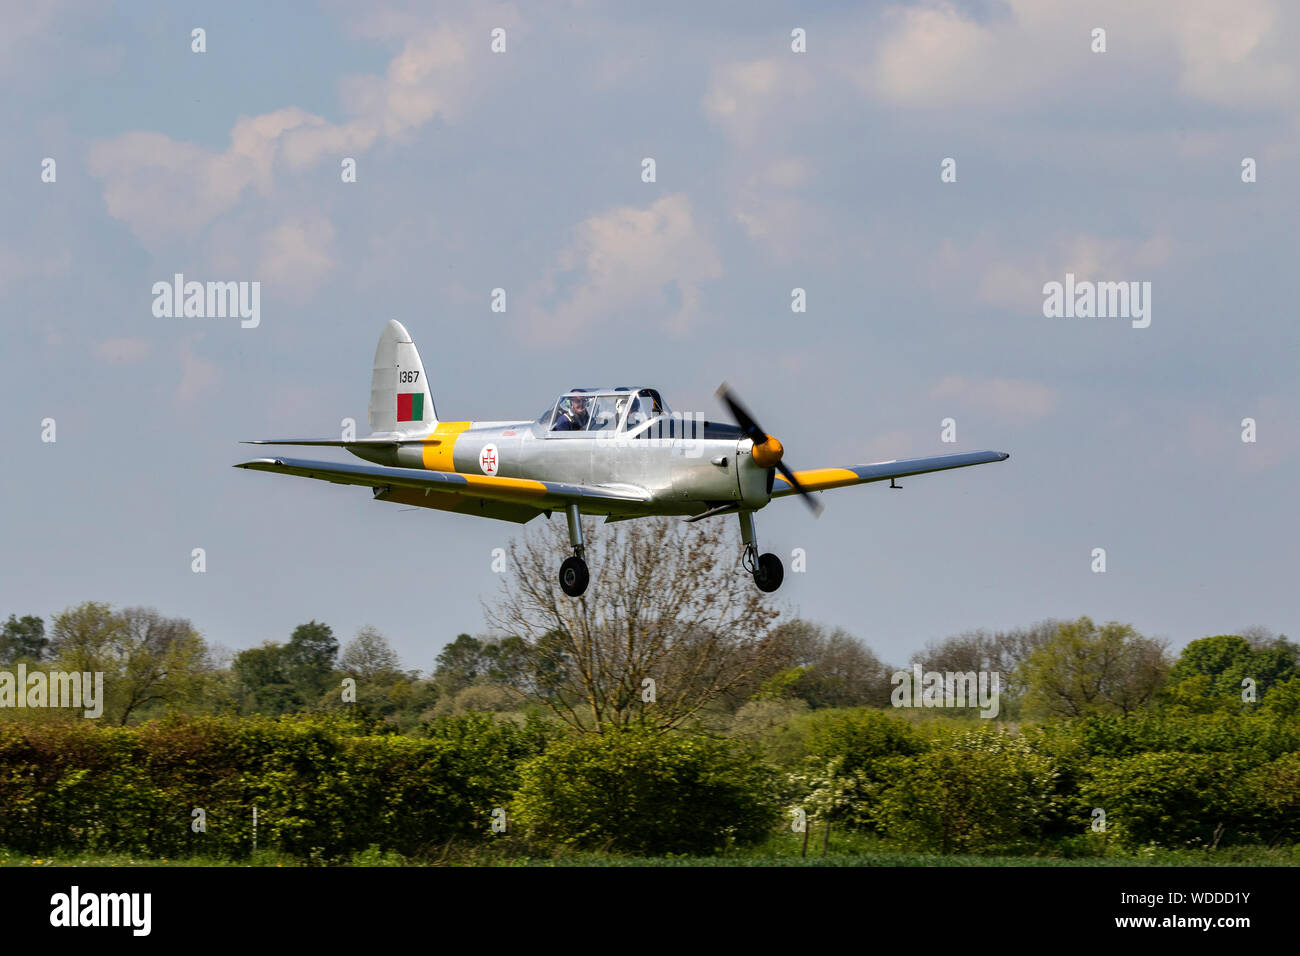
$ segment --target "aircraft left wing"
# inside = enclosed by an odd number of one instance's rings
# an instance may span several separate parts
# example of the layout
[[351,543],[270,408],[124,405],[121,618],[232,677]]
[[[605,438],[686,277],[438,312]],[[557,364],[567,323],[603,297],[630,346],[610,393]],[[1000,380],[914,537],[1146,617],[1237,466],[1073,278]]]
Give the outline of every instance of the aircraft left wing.
[[637,505],[650,501],[648,492],[634,486],[593,486],[507,477],[439,472],[420,469],[282,458],[267,458],[238,463],[235,467],[319,479],[334,483],[366,486],[374,489],[376,498],[410,505],[479,515],[524,523],[544,510],[558,509],[575,502],[587,513],[612,513],[637,510]]
[[[794,472],[796,477],[805,490],[816,491],[851,485],[904,477],[1007,460],[1010,453],[992,451],[968,453],[902,460],[896,460],[845,467],[812,469]],[[772,494],[774,498],[796,493],[791,484],[778,474],[775,478]]]

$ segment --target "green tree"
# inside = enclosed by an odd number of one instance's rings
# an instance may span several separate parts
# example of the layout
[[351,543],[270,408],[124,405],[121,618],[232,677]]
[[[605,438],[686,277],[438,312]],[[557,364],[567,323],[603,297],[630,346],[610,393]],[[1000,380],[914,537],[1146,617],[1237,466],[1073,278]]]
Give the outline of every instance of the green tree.
[[1142,636],[1132,626],[1110,622],[1099,627],[1086,616],[1075,621],[1060,624],[1054,635],[1030,655],[1021,669],[1020,681],[1026,688],[1025,711],[1028,716],[1042,718],[1112,712],[1129,714],[1147,705],[1163,686],[1169,669],[1164,642]]
[[0,665],[8,666],[20,660],[40,660],[45,653],[49,643],[45,635],[44,620],[38,616],[27,615],[20,618],[11,613],[0,632]]
[[138,714],[163,707],[170,710],[199,699],[213,670],[204,640],[186,618],[167,618],[154,609],[135,607],[114,613],[108,604],[87,602],[54,616],[50,648],[57,668],[65,671],[104,672],[104,718],[123,725]]
[[371,682],[393,678],[401,674],[399,657],[385,636],[374,627],[366,626],[359,630],[353,640],[344,647],[339,657],[339,670],[361,682]]
[[452,701],[470,689],[494,684],[504,690],[517,703],[523,694],[535,687],[533,650],[518,636],[477,638],[467,634],[460,634],[439,653],[436,659],[433,681],[444,710],[452,706]]
[[1253,651],[1248,641],[1238,635],[1215,635],[1192,641],[1183,650],[1171,669],[1164,699],[1178,710],[1190,713],[1208,713],[1222,709],[1232,709],[1241,705],[1241,677],[1249,667]]
[[1033,653],[1052,639],[1062,622],[1048,618],[1030,626],[1001,631],[973,630],[950,636],[940,641],[929,643],[923,651],[912,656],[911,664],[922,664],[923,671],[964,673],[986,671],[1000,674],[1001,714],[1008,717],[1017,716],[1027,689],[1023,684],[1024,664]]
[[234,658],[232,670],[241,712],[271,715],[280,715],[301,709],[305,701],[298,689],[290,679],[285,664],[285,646],[272,642],[266,642],[260,646],[239,652]]
[[434,681],[441,696],[452,696],[459,691],[474,684],[487,668],[484,658],[484,642],[470,635],[462,633],[440,651],[435,660]]
[[813,708],[868,706],[887,706],[890,698],[890,669],[863,643],[842,628],[828,629],[806,620],[795,619],[774,628],[774,640],[784,648],[786,667],[769,677],[762,685],[759,693],[766,698],[785,696],[799,698]]
[[1242,695],[1248,681],[1253,682],[1258,701],[1264,701],[1275,688],[1300,675],[1300,647],[1281,636],[1257,639],[1254,643],[1241,635],[1216,635],[1192,641],[1183,650],[1171,670],[1165,696],[1169,702],[1190,713],[1206,713],[1222,709],[1239,709],[1244,703]]
[[284,648],[282,662],[285,674],[305,699],[312,700],[324,693],[331,683],[340,646],[330,626],[313,620],[295,628],[288,643]]

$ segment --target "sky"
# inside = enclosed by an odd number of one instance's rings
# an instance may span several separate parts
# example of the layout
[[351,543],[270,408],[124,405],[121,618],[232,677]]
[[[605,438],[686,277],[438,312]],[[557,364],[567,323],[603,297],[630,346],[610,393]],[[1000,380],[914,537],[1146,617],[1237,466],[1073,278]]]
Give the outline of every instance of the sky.
[[[5,3],[0,41],[0,323],[0,613],[50,615],[88,599],[189,617],[209,642],[234,650],[286,639],[299,622],[325,620],[345,642],[364,624],[381,629],[409,667],[429,672],[439,649],[461,632],[479,633],[500,585],[492,551],[535,528],[373,502],[367,490],[238,470],[253,438],[337,435],[346,417],[365,429],[372,352],[390,318],[413,334],[442,420],[530,418],[573,385],[652,384],[674,408],[722,417],[712,392],[728,380],[799,469],[985,449],[1011,452],[1003,464],[826,492],[820,520],[787,498],[757,514],[760,544],[785,558],[784,611],[851,632],[895,664],[948,634],[1081,616],[1125,622],[1172,645],[1253,625],[1298,635],[1296,469],[1300,461],[1300,327],[1295,290],[1300,168],[1300,7],[1282,0],[1133,0],[796,4],[438,3]],[[197,281],[260,282],[260,320],[155,316],[153,285],[178,273]],[[1124,317],[1046,316],[1045,285],[1132,281],[1149,290],[1149,325]],[[790,572],[793,549],[806,553],[806,572]]]

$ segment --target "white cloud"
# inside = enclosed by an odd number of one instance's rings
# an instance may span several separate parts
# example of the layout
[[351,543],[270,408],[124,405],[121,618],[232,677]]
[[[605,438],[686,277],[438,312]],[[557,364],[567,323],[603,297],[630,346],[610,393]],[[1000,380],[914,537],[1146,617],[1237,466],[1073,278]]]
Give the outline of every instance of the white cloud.
[[887,101],[910,106],[949,106],[955,102],[986,101],[1001,97],[1008,91],[1007,58],[1023,69],[1033,60],[1033,48],[1019,39],[1008,38],[1006,27],[1001,32],[968,19],[949,3],[891,11],[894,30],[880,46],[873,64],[857,75],[864,89]]
[[1042,287],[1048,281],[1063,281],[1065,273],[1072,272],[1078,280],[1109,281],[1149,281],[1153,271],[1169,263],[1176,250],[1175,243],[1166,234],[1156,234],[1144,239],[1106,238],[1085,234],[1061,237],[1042,243],[1040,247],[1011,252],[1003,249],[991,235],[985,233],[965,244],[946,239],[934,260],[933,278],[937,282],[958,290],[965,297],[972,290],[979,301],[1013,310],[1037,312],[1042,306]]
[[731,200],[732,214],[744,229],[749,238],[761,244],[776,260],[789,263],[801,253],[809,253],[820,246],[823,260],[826,254],[819,233],[825,226],[823,212],[798,194],[798,189],[807,183],[811,175],[811,164],[803,157],[784,157],[772,161],[747,178],[737,187]]
[[608,318],[647,309],[664,316],[663,325],[670,332],[683,333],[697,312],[699,283],[722,275],[722,267],[713,245],[697,230],[690,201],[681,193],[659,199],[647,207],[620,206],[580,223],[573,242],[558,255],[556,265],[530,294],[530,300],[553,300],[533,307],[523,327],[536,341],[550,341],[557,336],[565,337]]
[[334,159],[363,153],[381,139],[398,140],[438,116],[451,121],[481,86],[479,72],[470,68],[471,44],[482,45],[481,63],[487,63],[488,23],[513,16],[512,8],[476,10],[469,21],[410,34],[383,74],[350,76],[341,80],[341,97],[348,120],[337,124],[292,106],[253,117],[241,117],[232,128],[229,147],[219,153],[154,132],[136,131],[92,144],[87,158],[91,173],[104,181],[104,197],[110,214],[123,221],[145,242],[160,244],[175,236],[193,235],[240,202],[251,191],[264,198],[271,195],[277,170],[299,171],[327,157]]
[[71,269],[72,255],[65,245],[59,252],[43,255],[32,249],[19,251],[8,247],[0,247],[0,289],[27,279],[38,278],[51,278],[68,275]]
[[1055,390],[1044,384],[1026,380],[1008,379],[966,379],[959,376],[949,376],[930,389],[930,399],[952,405],[954,417],[962,409],[969,409],[1012,424],[1028,424],[1046,418],[1055,410],[1057,399]]
[[[886,32],[874,54],[859,67],[847,67],[863,91],[874,98],[898,105],[942,108],[975,104],[1003,110],[1065,94],[1067,88],[1087,87],[1093,95],[1126,96],[1135,81],[1148,87],[1164,78],[1172,88],[1202,100],[1238,107],[1297,106],[1297,75],[1293,51],[1298,37],[1293,9],[1274,0],[1151,0],[1137,5],[1125,0],[1097,0],[1085,6],[1065,0],[1006,0],[994,16],[983,18],[943,1],[890,9],[885,16]],[[1107,53],[1097,55],[1090,50],[1092,28],[1107,30]]]
[[257,274],[267,291],[284,291],[292,298],[300,301],[305,300],[326,277],[333,267],[332,251],[335,229],[323,215],[285,220],[263,236]]
[[1277,105],[1295,108],[1300,102],[1295,53],[1298,30],[1294,3],[1283,6],[1272,0],[1236,0],[1228,5],[1216,0],[1185,0],[1169,11],[1181,57],[1181,87],[1185,92],[1204,100],[1238,108]]
[[100,358],[113,364],[127,364],[137,362],[147,357],[152,344],[147,340],[138,338],[118,338],[105,341],[96,346],[95,353]]
[[753,140],[762,125],[770,121],[772,113],[781,108],[788,108],[813,88],[814,84],[807,71],[800,68],[797,55],[791,54],[727,64],[714,70],[702,104],[705,111],[732,139],[744,143]]

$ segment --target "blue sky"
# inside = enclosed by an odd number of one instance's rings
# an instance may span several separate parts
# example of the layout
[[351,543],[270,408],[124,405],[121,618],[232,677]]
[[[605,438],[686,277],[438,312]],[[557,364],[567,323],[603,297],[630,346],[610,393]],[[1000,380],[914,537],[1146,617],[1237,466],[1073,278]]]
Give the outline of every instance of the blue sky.
[[[893,662],[950,633],[1083,615],[1128,622],[1173,644],[1254,624],[1296,635],[1297,510],[1293,491],[1300,439],[1295,271],[1300,150],[1300,10],[1281,2],[1012,2],[839,5],[749,4],[700,12],[684,2],[631,11],[618,4],[52,4],[6,11],[0,248],[3,485],[0,614],[49,614],[89,598],[188,616],[210,641],[236,649],[286,637],[298,622],[325,619],[345,641],[365,623],[382,629],[410,667],[425,669],[459,631],[478,632],[498,584],[490,556],[522,528],[375,503],[364,490],[235,471],[247,438],[336,434],[344,416],[364,424],[373,346],[388,319],[402,320],[419,345],[442,419],[531,417],[561,389],[584,383],[653,383],[676,408],[718,413],[712,390],[730,380],[800,468],[989,448],[1011,451],[1007,464],[828,493],[820,521],[786,500],[758,515],[764,548],[807,551],[808,573],[787,575],[781,596],[789,612],[848,629]],[[151,286],[179,271],[194,279],[261,281],[261,323],[153,316]],[[1151,282],[1152,320],[1044,318],[1042,286],[1070,272],[1086,280]],[[791,314],[792,288],[807,289],[808,313]],[[357,183],[340,182],[342,157],[357,159]],[[206,549],[208,572],[190,573],[193,547]],[[504,316],[488,309],[495,287],[508,290]],[[945,417],[957,420],[957,444],[939,442]],[[939,181],[944,157],[957,160],[957,182]],[[1107,549],[1107,573],[1091,572],[1094,547]],[[207,52],[190,52],[192,28],[206,30]],[[506,29],[506,53],[489,51],[493,28]],[[807,31],[807,53],[791,52],[792,29]],[[1245,417],[1257,420],[1257,442],[1240,441]],[[656,182],[641,181],[642,158],[656,159]],[[57,442],[40,441],[44,418],[57,421]],[[57,181],[41,182],[43,158],[56,159]],[[1243,158],[1256,160],[1257,182],[1242,183]],[[1096,27],[1106,29],[1106,53],[1091,52]]]

